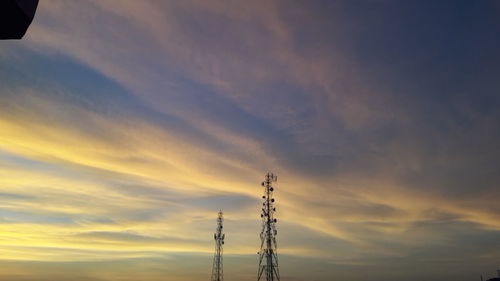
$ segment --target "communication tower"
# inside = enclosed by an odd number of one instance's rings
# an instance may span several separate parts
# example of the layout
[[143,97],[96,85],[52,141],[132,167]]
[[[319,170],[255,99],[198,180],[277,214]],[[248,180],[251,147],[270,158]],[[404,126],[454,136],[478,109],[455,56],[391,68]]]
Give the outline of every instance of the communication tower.
[[217,226],[215,234],[214,232],[215,247],[215,251],[213,263],[212,274],[211,281],[223,281],[223,247],[224,243],[225,235],[222,231],[223,227],[223,212],[219,210],[217,221]]
[[279,274],[276,239],[277,232],[276,227],[277,219],[273,217],[276,210],[274,206],[275,200],[273,197],[273,193],[274,189],[271,184],[277,181],[277,176],[272,173],[268,172],[265,177],[265,179],[262,183],[264,190],[261,218],[262,218],[262,230],[260,234],[261,242],[261,248],[259,252],[260,259],[259,257],[258,281],[279,281],[280,279]]

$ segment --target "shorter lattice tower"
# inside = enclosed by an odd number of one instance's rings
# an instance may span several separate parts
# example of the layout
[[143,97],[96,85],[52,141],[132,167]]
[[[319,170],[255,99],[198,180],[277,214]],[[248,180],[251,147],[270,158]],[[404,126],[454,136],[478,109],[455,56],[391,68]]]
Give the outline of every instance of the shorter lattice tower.
[[214,256],[212,274],[211,281],[223,281],[223,248],[225,236],[226,235],[222,232],[223,228],[223,212],[219,210],[217,221],[217,226],[215,234],[214,232],[215,246],[215,252]]
[[260,255],[259,262],[258,276],[257,280],[274,281],[280,281],[279,273],[276,238],[277,233],[276,226],[277,219],[273,217],[276,210],[274,206],[275,200],[273,197],[273,193],[274,189],[271,184],[277,181],[277,177],[272,173],[268,172],[265,177],[265,179],[262,183],[264,190],[264,195],[262,196],[263,202],[263,206],[261,215],[262,221],[262,230],[260,234],[261,242],[261,248],[258,254]]

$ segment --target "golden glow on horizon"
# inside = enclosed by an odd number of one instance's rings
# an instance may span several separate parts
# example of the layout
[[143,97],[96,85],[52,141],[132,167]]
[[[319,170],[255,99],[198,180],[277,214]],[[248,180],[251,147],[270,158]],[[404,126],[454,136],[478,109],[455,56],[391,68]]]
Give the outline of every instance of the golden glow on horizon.
[[[210,244],[206,245],[205,233],[195,230],[185,233],[175,233],[175,229],[190,229],[194,226],[192,221],[173,221],[171,216],[160,215],[149,221],[130,221],[127,215],[120,215],[121,210],[131,212],[165,207],[165,201],[149,197],[139,197],[120,192],[119,188],[107,186],[106,180],[112,180],[117,176],[121,181],[128,180],[160,190],[168,190],[179,192],[170,200],[171,208],[179,208],[178,217],[195,217],[204,221],[212,221],[213,214],[202,211],[189,211],[175,196],[198,196],[202,194],[239,194],[256,197],[259,191],[258,182],[235,182],[245,165],[223,157],[214,152],[206,151],[185,139],[180,139],[148,124],[135,120],[118,121],[97,116],[76,108],[82,116],[107,133],[109,140],[64,126],[46,126],[42,116],[38,119],[15,119],[3,118],[0,122],[1,136],[0,149],[8,153],[57,167],[65,167],[67,174],[33,169],[26,169],[21,165],[7,166],[0,171],[1,192],[14,193],[19,196],[34,196],[32,200],[15,200],[2,202],[2,208],[22,212],[32,210],[33,214],[45,216],[50,220],[46,222],[18,223],[14,222],[2,225],[0,231],[5,249],[0,254],[5,259],[41,260],[62,261],[69,259],[82,260],[124,258],[147,255],[143,252],[188,252],[209,253],[213,250]],[[334,222],[386,222],[391,226],[372,227],[377,232],[391,234],[403,233],[410,223],[423,219],[422,212],[437,205],[496,229],[500,227],[496,219],[478,211],[470,211],[415,192],[409,198],[408,191],[401,187],[379,186],[374,193],[369,190],[357,189],[357,199],[344,195],[341,189],[326,191],[317,182],[295,177],[283,180],[280,197],[281,217],[284,221],[299,222],[296,227],[304,227],[337,238],[367,247],[372,247],[361,237],[357,237],[347,230],[336,227]],[[336,213],[336,208],[315,208],[316,203],[302,200],[313,188],[327,196],[314,199],[323,205],[334,206],[340,204],[383,204],[403,211],[388,216],[366,213]],[[331,256],[319,249],[284,248],[280,250],[286,254],[304,256]],[[226,251],[233,254],[248,254],[252,252],[250,245],[234,245]],[[93,176],[105,182],[72,174],[85,173],[85,169],[96,169]],[[236,219],[253,220],[254,216],[243,211],[233,215]],[[227,167],[233,167],[230,182],[217,175],[227,173]],[[220,163],[221,167],[203,166],[204,159],[212,159],[210,163]],[[235,142],[245,147],[248,143],[242,139]],[[169,242],[167,238],[180,239],[184,237],[188,241],[174,240]],[[100,233],[112,233],[108,236],[99,237]],[[257,181],[259,171],[252,171]],[[217,132],[221,140],[224,131]],[[82,255],[81,250],[92,251]],[[65,250],[64,254],[60,254],[57,249]],[[92,221],[93,217],[105,221]],[[77,219],[65,223],[64,219]],[[64,222],[57,221],[61,215]],[[120,234],[133,236],[123,238]],[[207,174],[207,170],[216,173]]]

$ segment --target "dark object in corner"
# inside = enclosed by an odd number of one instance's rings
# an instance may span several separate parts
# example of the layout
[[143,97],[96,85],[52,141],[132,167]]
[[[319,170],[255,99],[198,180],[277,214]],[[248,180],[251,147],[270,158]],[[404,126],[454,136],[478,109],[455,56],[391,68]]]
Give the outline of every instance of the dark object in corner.
[[0,0],[0,39],[21,39],[26,32],[34,17],[39,0]]

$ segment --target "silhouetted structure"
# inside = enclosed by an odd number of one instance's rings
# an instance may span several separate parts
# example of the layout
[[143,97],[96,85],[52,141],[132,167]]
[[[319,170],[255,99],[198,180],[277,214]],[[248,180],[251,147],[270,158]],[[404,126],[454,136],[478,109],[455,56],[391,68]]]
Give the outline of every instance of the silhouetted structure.
[[34,17],[38,4],[38,0],[0,0],[0,39],[21,39],[25,34]]
[[223,227],[223,212],[219,210],[217,221],[217,226],[215,234],[214,232],[215,246],[215,251],[213,264],[212,275],[211,281],[223,281],[223,261],[222,257],[223,253],[223,247],[224,243],[225,235],[222,231]]
[[280,281],[279,273],[277,252],[276,235],[277,235],[276,224],[277,220],[273,217],[276,210],[274,206],[275,199],[273,197],[274,188],[270,184],[277,181],[277,177],[272,173],[268,172],[265,177],[265,181],[261,182],[264,188],[263,205],[261,216],[262,220],[262,230],[260,234],[261,244],[258,274],[258,281],[262,280],[271,281]]

